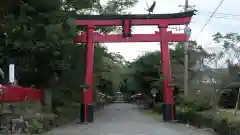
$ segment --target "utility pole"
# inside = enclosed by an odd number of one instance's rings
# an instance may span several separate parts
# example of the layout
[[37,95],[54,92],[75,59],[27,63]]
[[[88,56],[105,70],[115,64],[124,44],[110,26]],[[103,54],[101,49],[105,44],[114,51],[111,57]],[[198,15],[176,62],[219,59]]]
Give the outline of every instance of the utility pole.
[[[190,42],[186,41],[184,43],[184,94],[186,98],[188,95],[188,47],[189,43]],[[195,6],[190,6],[188,0],[185,0],[185,4],[184,6],[180,5],[178,6],[180,7],[184,7],[184,12],[186,12],[190,9],[188,8],[192,8]],[[188,26],[188,24],[185,25],[184,33],[189,37],[190,37],[191,31],[191,30]]]

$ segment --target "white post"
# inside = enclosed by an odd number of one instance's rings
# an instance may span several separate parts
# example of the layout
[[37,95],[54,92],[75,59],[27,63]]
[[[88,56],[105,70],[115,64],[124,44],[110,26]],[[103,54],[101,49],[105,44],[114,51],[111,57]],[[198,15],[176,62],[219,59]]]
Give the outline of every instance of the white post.
[[13,64],[9,64],[9,83],[14,84],[15,80],[15,65]]

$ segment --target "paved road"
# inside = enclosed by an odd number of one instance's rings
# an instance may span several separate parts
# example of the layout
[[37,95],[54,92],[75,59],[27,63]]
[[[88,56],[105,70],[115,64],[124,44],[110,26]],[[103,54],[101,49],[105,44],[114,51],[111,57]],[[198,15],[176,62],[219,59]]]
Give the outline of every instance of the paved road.
[[211,134],[203,131],[193,132],[194,130],[181,124],[165,123],[156,121],[150,117],[139,111],[135,105],[123,103],[116,103],[106,107],[101,111],[96,113],[96,118],[94,124],[88,124],[84,125],[80,124],[75,124],[75,123],[67,125],[68,126],[58,128],[49,132],[43,135],[211,135]]

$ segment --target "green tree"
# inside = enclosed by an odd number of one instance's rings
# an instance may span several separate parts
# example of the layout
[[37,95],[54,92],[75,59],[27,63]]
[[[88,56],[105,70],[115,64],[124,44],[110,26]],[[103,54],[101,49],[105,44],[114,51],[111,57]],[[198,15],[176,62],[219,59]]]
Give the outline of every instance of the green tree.
[[219,33],[214,34],[213,36],[213,40],[222,47],[222,49],[219,54],[218,57],[218,59],[220,59],[224,58],[228,60],[230,60],[231,63],[239,63],[240,61],[240,47],[238,45],[240,41],[240,35],[237,33],[228,33],[224,35],[218,32]]
[[[101,5],[99,1],[83,0],[76,1],[70,0],[55,0],[51,1],[43,0],[39,1],[35,0],[20,0],[18,1],[13,1],[11,8],[7,8],[2,2],[1,6],[5,7],[4,14],[1,24],[2,24],[1,33],[6,33],[8,37],[7,39],[7,43],[2,43],[0,47],[1,65],[3,64],[3,61],[9,58],[13,58],[16,62],[18,69],[18,76],[19,84],[26,87],[33,86],[42,89],[51,89],[54,95],[53,99],[56,101],[77,102],[81,101],[81,94],[79,86],[83,83],[84,51],[84,45],[80,44],[73,44],[72,39],[77,35],[77,31],[83,31],[75,25],[75,18],[72,18],[72,14],[103,14],[110,13],[121,14],[127,8],[131,7],[137,0],[117,0],[111,0],[105,5]],[[96,45],[94,53],[94,73],[93,78],[94,82],[97,82],[103,78],[109,82],[108,86],[104,86],[101,90],[105,92],[105,87],[108,87],[108,94],[113,89],[112,87],[118,88],[119,82],[119,76],[116,71],[121,68],[121,57],[117,55],[108,53],[106,48],[101,45]],[[113,27],[105,28],[97,28],[103,32],[111,32],[117,29]],[[93,93],[96,93],[98,87],[97,83],[94,83],[93,89]],[[114,74],[110,74],[112,70]],[[109,68],[110,71],[105,71]]]
[[[161,85],[163,78],[160,73],[161,72],[160,51],[157,51],[153,52],[147,53],[137,59],[131,63],[131,65],[129,69],[128,88],[130,90],[134,90],[138,92],[142,92],[149,96],[151,95],[150,91],[152,87],[158,87],[159,91],[161,92],[162,87]],[[183,43],[176,43],[170,45],[175,49],[170,49],[171,61],[171,66],[173,79],[173,83],[174,83],[181,88],[183,87],[184,67],[184,52]],[[196,65],[196,61],[208,54],[205,50],[200,47],[195,41],[191,41],[189,45],[189,51],[188,49],[189,57],[189,81],[195,76],[196,72],[194,68]]]
[[[226,88],[232,89],[232,91],[225,91],[224,94],[221,95],[220,101],[220,105],[226,107],[231,107],[235,106],[235,115],[236,113],[238,108],[239,100],[239,92],[237,88],[238,88],[238,84],[239,80],[238,77],[240,58],[240,46],[239,48],[240,37],[239,33],[230,33],[222,34],[218,32],[219,33],[217,33],[213,35],[213,39],[222,49],[216,59],[219,60],[226,60],[226,64],[228,65],[228,76],[225,75],[224,78],[225,79],[223,84],[221,84],[221,85],[223,89]],[[226,79],[227,77],[227,81]]]

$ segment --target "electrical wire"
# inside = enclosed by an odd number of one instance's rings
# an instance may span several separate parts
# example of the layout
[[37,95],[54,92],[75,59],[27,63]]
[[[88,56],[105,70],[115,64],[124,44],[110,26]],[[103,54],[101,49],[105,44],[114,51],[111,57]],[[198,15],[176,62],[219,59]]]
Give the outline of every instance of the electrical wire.
[[[209,18],[203,26],[200,32],[200,33],[204,30],[211,20],[212,18],[223,19],[230,20],[234,20],[239,21],[240,19],[240,14],[223,13],[216,13],[217,11],[224,1],[225,0],[220,1],[220,2],[216,8],[213,12],[201,11],[198,10],[197,15],[204,16],[209,16],[209,14],[211,14]],[[204,47],[204,49],[213,49],[218,47],[216,46],[213,46],[209,47]],[[194,24],[197,23],[196,19],[196,15],[191,22],[192,23]],[[233,26],[231,25],[223,25],[226,27]],[[213,43],[209,43],[211,44],[206,44],[210,46],[211,45],[213,45]]]
[[202,28],[200,32],[202,32],[206,27],[209,23],[216,12],[222,4],[224,1],[225,0],[221,0],[220,2],[211,15]]
[[[214,18],[221,19],[234,20],[240,20],[240,15],[238,16],[224,15],[216,15],[211,18]],[[206,16],[206,14],[200,14],[202,13],[196,15],[202,16]]]
[[[224,13],[215,13],[215,15],[224,15],[231,16],[240,17],[240,14],[236,14]],[[212,14],[213,12],[206,11],[198,10],[197,9],[197,13],[208,14]]]

